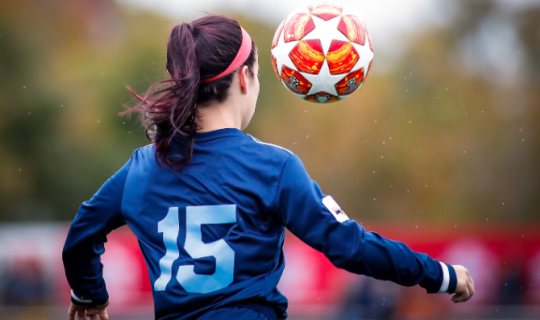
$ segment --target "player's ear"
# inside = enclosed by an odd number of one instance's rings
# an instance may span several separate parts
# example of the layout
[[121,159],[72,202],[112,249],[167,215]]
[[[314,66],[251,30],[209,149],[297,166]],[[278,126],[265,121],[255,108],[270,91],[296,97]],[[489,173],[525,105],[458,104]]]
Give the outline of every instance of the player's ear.
[[248,80],[249,71],[248,67],[244,65],[239,69],[238,74],[241,92],[243,94],[247,94]]

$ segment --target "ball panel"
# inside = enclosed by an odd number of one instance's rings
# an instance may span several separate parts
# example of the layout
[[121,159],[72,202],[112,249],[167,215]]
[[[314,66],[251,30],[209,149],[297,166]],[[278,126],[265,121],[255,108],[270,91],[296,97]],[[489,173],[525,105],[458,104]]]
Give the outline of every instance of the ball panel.
[[369,45],[372,52],[374,52],[374,48],[371,36],[370,35],[369,31],[366,27],[365,30],[368,37]]
[[343,15],[340,22],[338,26],[338,30],[342,32],[350,41],[361,45],[365,45],[365,41],[366,35],[364,27],[360,21],[356,16],[352,15]]
[[297,41],[302,39],[306,35],[313,30],[314,30],[315,26],[310,15],[306,13],[298,13],[291,17],[291,18],[285,27],[285,37],[284,41],[287,43],[293,41]]
[[358,53],[355,49],[351,44],[352,43],[337,40],[333,40],[330,46],[329,52],[326,56],[331,75],[343,74],[351,71],[358,61],[359,57]]
[[272,64],[274,71],[278,78],[280,78],[280,75],[277,68],[277,61],[273,54],[271,54],[271,58]]
[[308,93],[312,85],[309,81],[298,72],[284,65],[282,68],[281,77],[283,79],[284,83],[288,89],[297,94],[302,94],[304,95]]
[[366,75],[365,77],[366,79],[368,75],[369,77],[371,69],[373,60],[371,60],[369,64],[368,70]]
[[342,14],[343,10],[343,8],[339,6],[335,5],[325,4],[319,4],[317,5],[312,5],[308,6],[308,8],[311,14],[320,18],[326,21],[327,21],[338,16]]
[[325,58],[320,40],[306,40],[298,43],[291,51],[289,55],[290,59],[299,71],[311,74],[319,74],[321,68]]
[[339,97],[328,93],[323,91],[317,93],[315,94],[305,96],[305,100],[313,102],[323,103],[327,103],[334,102],[339,100]]
[[336,90],[340,96],[349,95],[353,93],[361,86],[364,79],[364,68],[360,69],[347,75],[340,81],[335,85]]
[[286,20],[282,21],[278,27],[274,36],[273,39],[271,48],[273,49],[274,48],[278,45],[279,41],[279,36],[280,38],[284,25],[285,21]]

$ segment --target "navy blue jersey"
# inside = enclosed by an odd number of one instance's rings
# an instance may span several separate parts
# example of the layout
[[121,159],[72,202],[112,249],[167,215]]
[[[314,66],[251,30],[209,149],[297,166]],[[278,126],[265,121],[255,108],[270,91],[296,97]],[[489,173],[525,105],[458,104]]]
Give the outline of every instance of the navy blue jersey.
[[[346,215],[331,197],[323,194],[317,184],[311,180],[299,158],[286,149],[262,142],[236,129],[197,133],[193,161],[178,173],[163,163],[160,167],[155,159],[155,147],[151,145],[136,150],[129,161],[101,187],[91,200],[83,203],[71,226],[63,251],[63,259],[67,278],[72,290],[72,302],[80,304],[102,304],[108,300],[100,259],[108,233],[126,223],[135,234],[149,270],[157,319],[194,319],[213,309],[231,306],[246,306],[272,312],[272,318],[285,319],[287,300],[276,288],[285,265],[282,247],[286,228],[310,246],[323,253],[336,266],[352,272],[394,282],[405,286],[420,285],[430,293],[455,291],[456,279],[453,268],[424,254],[413,252],[404,244],[386,239],[374,232],[369,232]],[[183,136],[175,136],[171,145],[171,157],[182,155],[184,148]]]

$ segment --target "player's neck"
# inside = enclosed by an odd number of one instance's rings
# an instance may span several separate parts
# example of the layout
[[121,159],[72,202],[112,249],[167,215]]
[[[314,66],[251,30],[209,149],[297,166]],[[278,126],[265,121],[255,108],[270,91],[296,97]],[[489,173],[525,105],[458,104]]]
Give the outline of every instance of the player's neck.
[[197,132],[205,132],[228,128],[235,128],[241,130],[242,122],[242,118],[237,105],[234,105],[235,101],[231,101],[234,99],[228,99],[221,103],[212,103],[199,106],[197,113],[196,121],[198,129]]

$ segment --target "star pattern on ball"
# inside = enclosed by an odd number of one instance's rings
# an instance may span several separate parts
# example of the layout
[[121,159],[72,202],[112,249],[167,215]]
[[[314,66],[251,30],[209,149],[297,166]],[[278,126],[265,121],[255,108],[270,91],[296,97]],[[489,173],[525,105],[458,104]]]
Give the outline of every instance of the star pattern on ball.
[[335,84],[345,77],[345,74],[335,75],[331,75],[329,67],[327,61],[325,60],[318,75],[302,74],[306,79],[311,82],[312,86],[307,94],[308,95],[314,94],[323,91],[336,96],[338,95]]
[[[315,29],[305,36],[302,40],[309,40],[313,39],[320,40],[324,55],[327,56],[332,41],[337,40],[347,42],[349,42],[348,38],[338,30],[338,25],[342,16],[338,16],[327,21],[324,20],[315,16],[311,16],[315,25]],[[337,96],[338,94],[335,88],[335,84],[345,77],[345,75],[332,75],[330,72],[327,60],[325,59],[319,75],[304,75],[312,84],[308,95],[314,94],[323,91]]]
[[338,30],[338,26],[341,19],[341,15],[326,21],[316,16],[312,16],[312,19],[316,27],[301,40],[320,40],[323,50],[324,55],[326,56],[329,50],[332,41],[337,40],[346,42],[350,42],[349,39]]
[[288,67],[294,70],[298,71],[291,59],[290,59],[289,55],[290,51],[301,41],[292,41],[288,43],[284,42],[285,33],[282,29],[277,46],[271,50],[272,55],[276,58],[277,70],[281,77],[282,67],[284,64]]
[[[355,13],[335,5],[328,5],[317,8],[317,14],[312,13],[313,7],[302,7],[290,13],[279,26],[273,39],[271,52],[272,56],[272,63],[278,77],[287,90],[298,97],[310,102],[329,103],[350,97],[364,82],[368,75],[374,55],[368,31],[363,21],[358,18]],[[361,41],[361,37],[365,37],[365,41]],[[287,39],[295,41],[286,42]]]
[[[351,43],[354,48],[358,53],[360,58],[358,62],[356,64],[351,71],[352,72],[356,71],[362,68],[367,65],[373,60],[374,54],[370,47],[368,39],[366,34],[366,40],[364,45],[363,46],[359,44],[352,42]],[[367,72],[368,72],[367,68],[363,68],[365,69],[365,77],[367,77]]]

